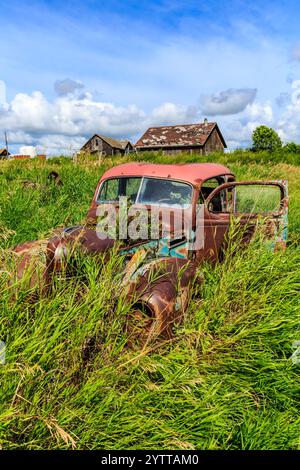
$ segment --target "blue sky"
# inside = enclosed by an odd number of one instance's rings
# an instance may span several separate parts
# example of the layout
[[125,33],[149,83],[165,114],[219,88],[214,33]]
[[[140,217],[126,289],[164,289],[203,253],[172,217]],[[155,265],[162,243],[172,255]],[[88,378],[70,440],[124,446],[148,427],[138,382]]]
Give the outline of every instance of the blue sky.
[[51,153],[59,149],[76,148],[93,132],[100,132],[117,137],[129,137],[134,140],[150,125],[196,122],[206,117],[218,122],[231,148],[247,145],[256,125],[264,123],[277,129],[284,140],[300,141],[300,30],[300,5],[296,0],[276,1],[170,1],[60,1],[1,1],[0,79],[6,84],[6,99],[0,97],[0,146],[2,129],[9,131],[10,141],[16,145],[37,145]]

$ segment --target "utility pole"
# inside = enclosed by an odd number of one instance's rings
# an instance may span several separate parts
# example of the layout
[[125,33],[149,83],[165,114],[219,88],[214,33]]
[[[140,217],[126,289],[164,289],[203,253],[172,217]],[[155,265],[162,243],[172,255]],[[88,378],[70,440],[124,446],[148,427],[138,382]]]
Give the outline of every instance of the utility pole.
[[8,158],[8,146],[7,133],[8,132],[4,131],[5,141],[5,143],[7,155]]

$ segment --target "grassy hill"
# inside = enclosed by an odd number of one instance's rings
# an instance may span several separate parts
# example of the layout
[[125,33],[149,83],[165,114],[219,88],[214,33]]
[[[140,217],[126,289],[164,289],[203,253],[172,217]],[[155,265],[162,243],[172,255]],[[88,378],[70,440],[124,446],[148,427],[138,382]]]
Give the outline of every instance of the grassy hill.
[[[57,281],[54,295],[48,298],[35,298],[23,286],[10,283],[7,267],[11,261],[10,248],[18,242],[47,237],[54,227],[74,224],[83,220],[98,179],[109,166],[130,159],[106,160],[100,167],[97,161],[82,161],[76,165],[64,158],[41,161],[0,162],[0,241],[2,261],[0,271],[0,340],[6,341],[6,365],[0,365],[0,448],[49,449],[53,448],[160,449],[300,449],[299,416],[299,365],[292,364],[293,342],[300,339],[300,309],[299,305],[300,263],[300,168],[297,155],[284,156],[235,152],[230,154],[208,156],[210,161],[217,161],[231,167],[239,180],[288,178],[290,195],[289,228],[289,246],[285,252],[271,253],[257,238],[246,250],[234,257],[227,256],[225,263],[214,267],[203,265],[204,283],[198,291],[172,341],[157,343],[141,351],[133,351],[125,347],[124,326],[129,308],[118,287],[120,279],[118,257],[113,257],[108,263],[96,264],[93,259],[82,259],[77,279]],[[149,154],[139,155],[139,159],[161,162],[200,161],[197,155],[182,155],[175,157]],[[64,184],[60,188],[48,184],[47,176],[52,169],[60,174]]]

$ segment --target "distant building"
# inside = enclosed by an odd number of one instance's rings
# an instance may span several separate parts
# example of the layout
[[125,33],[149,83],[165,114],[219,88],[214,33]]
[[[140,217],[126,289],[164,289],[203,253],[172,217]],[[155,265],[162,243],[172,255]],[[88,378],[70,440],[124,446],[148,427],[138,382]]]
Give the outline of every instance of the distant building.
[[124,153],[127,154],[133,151],[134,149],[134,147],[131,142],[127,139],[123,139],[119,140],[124,150]]
[[[36,147],[32,146],[21,146],[18,154],[8,154],[10,155],[10,159],[16,160],[33,159],[38,158],[42,160],[46,160],[46,155],[44,154],[37,154],[37,152]],[[0,151],[1,153],[1,148]]]
[[8,157],[10,154],[7,150],[6,148],[0,148],[0,159]]
[[20,154],[12,154],[11,157],[12,159],[17,160],[29,159],[32,158],[30,155]]
[[19,154],[22,155],[27,155],[33,158],[37,156],[37,151],[35,146],[21,146],[19,149]]
[[177,153],[184,152],[197,153],[205,155],[212,152],[217,151],[223,152],[227,146],[225,141],[216,122],[209,122],[205,119],[203,123],[183,125],[152,127],[147,130],[134,146],[137,151],[161,150],[167,153]]
[[44,154],[40,154],[33,156],[29,154],[11,154],[10,157],[11,159],[18,160],[31,159],[35,159],[46,160],[46,155]]
[[118,140],[98,134],[95,134],[85,143],[81,149],[81,152],[92,154],[99,154],[101,153],[105,155],[123,155],[128,153],[133,150],[133,146],[129,140]]

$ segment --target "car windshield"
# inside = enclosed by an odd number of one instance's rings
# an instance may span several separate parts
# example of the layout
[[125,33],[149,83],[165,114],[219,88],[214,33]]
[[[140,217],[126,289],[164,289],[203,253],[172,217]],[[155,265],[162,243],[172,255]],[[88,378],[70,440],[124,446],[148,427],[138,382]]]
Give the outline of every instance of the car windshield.
[[172,180],[146,177],[120,177],[106,180],[102,183],[97,200],[97,202],[117,202],[121,196],[127,197],[130,202],[148,205],[187,206],[191,203],[192,192],[192,188],[189,184]]

